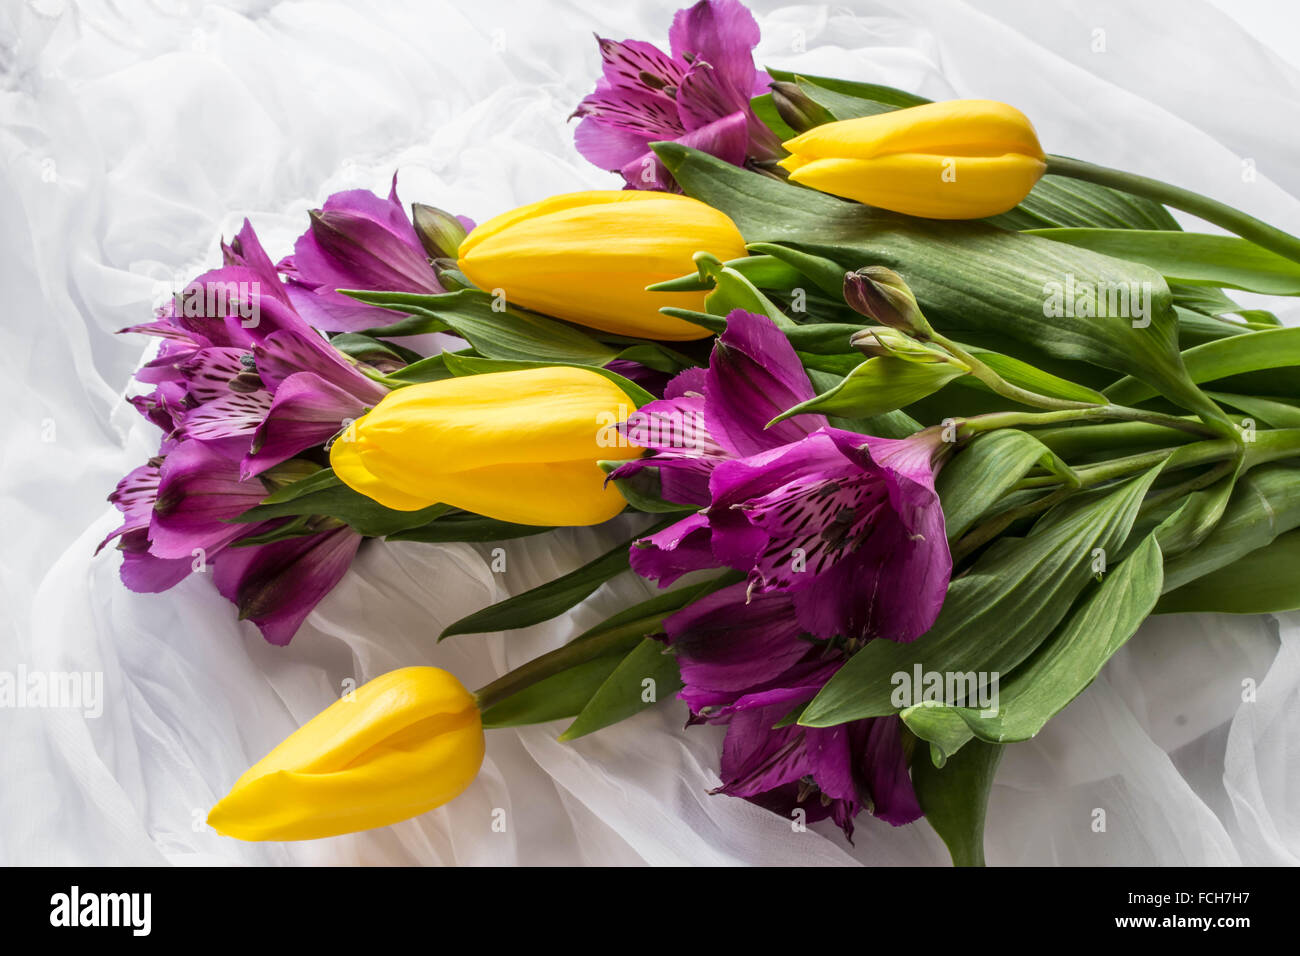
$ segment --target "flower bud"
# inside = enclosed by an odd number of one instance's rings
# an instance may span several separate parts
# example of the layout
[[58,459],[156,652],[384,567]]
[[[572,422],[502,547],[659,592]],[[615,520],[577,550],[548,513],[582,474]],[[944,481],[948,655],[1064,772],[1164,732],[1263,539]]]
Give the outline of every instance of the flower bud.
[[247,841],[316,839],[388,825],[420,814],[450,801],[466,789],[476,776],[486,750],[480,714],[474,696],[451,674],[435,667],[409,667],[386,673],[364,684],[311,719],[245,773],[208,814],[208,824],[222,834]]
[[613,381],[590,369],[563,366],[471,375],[408,386],[389,393],[369,412],[351,424],[330,448],[330,462],[341,481],[391,509],[411,511],[442,503],[488,517],[519,524],[561,526],[598,524],[618,514],[627,504],[596,462],[639,457],[643,450],[622,439],[615,428],[633,409],[633,403]]
[[420,203],[412,203],[413,223],[417,236],[430,259],[454,259],[460,245],[464,240],[474,223],[463,217],[458,217],[435,207]]
[[704,250],[726,261],[747,255],[744,240],[733,222],[724,214],[699,201],[681,195],[644,191],[592,191],[557,196],[502,214],[474,229],[459,248],[459,266],[464,275],[482,290],[503,290],[509,303],[610,333],[665,340],[686,340],[707,337],[708,329],[658,312],[664,306],[704,311],[705,292],[648,292],[645,287],[694,272],[693,254]]
[[1021,112],[1006,104],[983,100],[958,100],[929,104],[816,126],[783,144],[792,155],[780,163],[796,183],[876,207],[915,216],[939,219],[977,219],[1010,211],[1025,198],[1046,169],[1045,157],[1032,125]]
[[884,325],[924,339],[932,335],[933,331],[920,309],[912,292],[900,275],[892,270],[881,266],[871,266],[845,274],[844,295],[846,303],[856,311]]
[[966,366],[943,350],[912,339],[904,333],[887,327],[879,326],[865,328],[853,334],[850,339],[850,345],[868,357],[888,356],[920,364],[933,364],[944,363],[956,365],[965,370]]
[[796,83],[779,81],[770,84],[773,103],[781,119],[794,130],[801,133],[812,128],[834,121],[833,115],[810,98]]

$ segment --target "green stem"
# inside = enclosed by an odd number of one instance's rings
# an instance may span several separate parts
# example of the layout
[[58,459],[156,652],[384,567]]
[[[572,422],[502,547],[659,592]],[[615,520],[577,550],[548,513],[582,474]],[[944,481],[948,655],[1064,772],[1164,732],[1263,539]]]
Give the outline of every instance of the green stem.
[[[1127,456],[1088,466],[1076,467],[1075,472],[1081,489],[1093,487],[1104,482],[1149,469],[1157,465],[1165,464],[1165,471],[1179,470],[1235,457],[1239,452],[1239,446],[1230,439],[1214,439],[1181,446]],[[1055,474],[1021,479],[1016,488],[1051,487],[1062,483]]]
[[1190,442],[1193,438],[1182,433],[1175,435],[1163,427],[1142,422],[1107,422],[1098,424],[1068,425],[1034,432],[1034,437],[1051,450],[1062,457],[1070,459],[1094,452],[1115,451],[1127,448],[1161,446],[1174,441]]
[[1224,461],[1215,467],[1199,474],[1177,485],[1166,488],[1149,495],[1139,507],[1139,513],[1144,514],[1166,503],[1207,487],[1232,473],[1236,467],[1236,461]]
[[[1210,462],[1228,460],[1222,464],[1177,486],[1179,495],[1206,486],[1235,466],[1233,459],[1240,453],[1240,446],[1233,439],[1216,439],[1123,458],[1075,470],[1080,483],[1076,486],[1065,485],[1032,501],[1008,510],[979,526],[951,546],[951,551],[954,564],[999,535],[1017,520],[1035,515],[1057,504],[1076,492],[1110,480],[1163,464],[1165,472],[1193,467]],[[1161,502],[1177,496],[1162,492],[1155,497]],[[1058,483],[1060,479],[1050,475],[1050,483]],[[1021,487],[1039,487],[1021,482]]]
[[1136,422],[1163,426],[1203,437],[1219,435],[1215,430],[1197,421],[1152,411],[1116,405],[1084,405],[1079,407],[1045,412],[996,412],[964,419],[959,429],[962,436],[970,436],[994,429],[1008,427],[1016,428],[1031,427],[1078,421],[1113,421]]
[[1223,228],[1293,261],[1300,262],[1300,239],[1230,206],[1197,193],[1150,178],[1061,156],[1047,156],[1047,173],[1083,180],[1147,198],[1164,205],[1184,211]]
[[1024,405],[1057,410],[1069,410],[1097,407],[1088,403],[1057,398],[1030,391],[1007,381],[988,365],[959,345],[941,334],[932,330],[926,339],[940,346],[969,367],[970,374],[997,394]]
[[1003,512],[971,531],[951,546],[952,561],[954,566],[971,553],[1000,534],[1013,523],[1022,518],[1031,516],[1047,509],[1060,502],[1073,493],[1075,489],[1070,487],[1062,487],[1035,500]]

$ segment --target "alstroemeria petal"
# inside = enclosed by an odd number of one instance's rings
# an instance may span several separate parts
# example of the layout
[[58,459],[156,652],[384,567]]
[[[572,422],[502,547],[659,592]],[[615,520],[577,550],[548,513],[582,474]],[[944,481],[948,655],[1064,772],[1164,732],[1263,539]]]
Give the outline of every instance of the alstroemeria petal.
[[310,613],[341,579],[351,563],[362,540],[358,533],[346,526],[318,534],[287,539],[253,547],[226,549],[215,561],[214,581],[222,595],[238,606],[241,619],[253,620],[268,642],[277,645],[287,644]]
[[826,424],[825,417],[818,415],[800,415],[767,428],[768,422],[791,407],[814,397],[815,393],[789,339],[768,318],[736,309],[728,315],[726,329],[715,344],[706,379],[706,416],[711,432],[721,445],[736,458],[751,455],[800,439]]
[[240,481],[238,463],[204,442],[189,440],[180,443],[167,456],[160,467],[159,493],[149,528],[150,551],[158,557],[191,558],[198,549],[210,555],[250,529],[246,526],[229,521],[260,502],[267,494],[260,481]]
[[247,479],[307,449],[323,444],[366,411],[367,407],[352,394],[334,385],[312,372],[298,372],[281,382],[267,410],[253,433],[250,451],[241,464],[241,475]]
[[665,587],[689,572],[718,566],[710,547],[710,535],[707,519],[703,514],[693,514],[656,533],[634,543],[629,553],[631,567],[640,576],[660,582],[659,587]]

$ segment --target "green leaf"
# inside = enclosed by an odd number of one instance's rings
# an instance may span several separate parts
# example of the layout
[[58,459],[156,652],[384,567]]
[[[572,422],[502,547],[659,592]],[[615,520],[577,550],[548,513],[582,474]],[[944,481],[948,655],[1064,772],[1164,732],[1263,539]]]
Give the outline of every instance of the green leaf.
[[[1006,380],[1017,386],[1048,396],[1074,401],[1102,404],[1109,402],[1106,396],[1095,390],[1052,374],[1013,357],[978,347],[966,346],[967,350],[980,359]],[[987,387],[972,377],[960,381],[981,387]]]
[[394,343],[382,341],[360,333],[341,333],[330,337],[330,344],[340,351],[354,358],[373,365],[378,362],[400,363],[406,365],[419,361],[422,357],[418,353]]
[[485,709],[482,714],[483,727],[491,729],[546,722],[576,716],[623,659],[624,654],[616,653],[602,656],[578,664],[540,681]]
[[[348,295],[360,301],[434,320],[466,340],[483,356],[488,358],[597,366],[603,366],[616,357],[617,351],[575,327],[536,313],[508,307],[494,308],[498,300],[482,290],[468,289],[450,293],[428,295],[380,292],[346,291]],[[412,333],[408,326],[399,325],[366,331],[371,337]],[[421,331],[442,331],[431,326]]]
[[1163,586],[1162,557],[1155,535],[1148,535],[1136,550],[1105,576],[1100,586],[1070,614],[1068,618],[998,690],[996,713],[987,714],[975,706],[931,708],[937,710],[953,710],[980,739],[997,743],[1024,741],[1034,736],[1094,680],[1108,660],[1133,635],[1155,605]]
[[319,533],[319,516],[303,515],[292,519],[277,527],[257,535],[244,536],[231,543],[228,547],[235,549],[255,546],[298,537],[303,537]]
[[[653,147],[688,195],[706,202],[733,218],[747,242],[778,242],[838,263],[845,271],[871,264],[891,267],[906,279],[931,323],[951,337],[962,340],[966,331],[998,340],[1010,339],[1053,358],[1087,362],[1144,379],[1184,407],[1220,419],[1222,414],[1187,380],[1179,358],[1177,317],[1164,278],[1146,266],[978,222],[933,221],[902,216],[843,201],[741,169],[676,143],[660,143]],[[1150,290],[1143,319],[1113,313],[1108,306],[1121,289]],[[1079,292],[1070,310],[1064,308],[1065,276]]]
[[1224,286],[1265,294],[1300,295],[1300,264],[1240,237],[1184,232],[1173,233],[1158,230],[1053,228],[1029,231],[1034,235],[1150,266],[1174,283]]
[[388,534],[387,541],[411,541],[431,543],[462,542],[494,542],[530,536],[554,530],[553,527],[516,524],[465,512],[453,512],[438,516],[430,523]]
[[462,634],[497,632],[527,627],[558,616],[576,605],[603,584],[629,568],[629,549],[634,541],[667,526],[673,519],[666,519],[648,528],[572,572],[471,614],[449,625],[440,635],[439,640]]
[[975,738],[972,732],[955,708],[941,705],[933,706],[921,703],[902,710],[899,715],[907,727],[920,740],[929,743],[930,761],[934,767],[943,768],[950,757],[957,753]]
[[658,310],[663,314],[682,319],[701,326],[715,333],[720,333],[725,330],[726,324],[725,318],[705,312],[701,312],[675,307],[665,307]]
[[851,417],[867,417],[898,409],[936,391],[951,380],[966,374],[964,370],[948,363],[914,363],[888,356],[879,356],[865,360],[830,390],[788,409],[773,420],[772,424],[797,415],[810,413],[829,414]]
[[1271,543],[1251,551],[1229,564],[1165,594],[1155,608],[1155,613],[1179,613],[1202,612],[1244,614],[1272,613],[1300,609],[1300,528],[1278,535]]
[[755,242],[747,246],[752,252],[778,259],[792,268],[805,278],[809,279],[819,289],[838,301],[843,301],[843,286],[846,270],[832,259],[808,254],[792,247],[771,243]]
[[1213,341],[1251,332],[1252,328],[1243,324],[1205,315],[1176,305],[1175,310],[1178,317],[1179,339],[1180,348],[1186,350]]
[[1300,428],[1300,407],[1277,400],[1259,397],[1217,392],[1207,392],[1212,398],[1221,403],[1237,409],[1246,414],[1273,428]]
[[279,489],[270,494],[261,501],[262,505],[278,504],[290,501],[307,494],[321,490],[341,486],[342,482],[334,473],[332,468],[320,468],[303,478]]
[[1165,561],[1165,591],[1171,592],[1231,564],[1248,554],[1271,543],[1279,536],[1300,526],[1300,484],[1293,465],[1281,463],[1262,465],[1252,469],[1238,479],[1222,516],[1212,531],[1197,546]]
[[453,353],[444,352],[423,359],[387,374],[386,378],[389,382],[398,385],[416,384],[447,379],[453,377],[453,373],[447,368],[444,356],[449,354],[460,355],[472,354],[472,348]]
[[[416,511],[399,511],[387,508],[345,485],[327,468],[310,477],[285,488],[233,519],[236,523],[256,523],[276,518],[319,515],[333,517],[346,523],[365,536],[380,537],[399,531],[424,525],[450,509],[445,505],[436,505]],[[302,490],[300,486],[315,490]]]
[[540,362],[487,358],[444,352],[442,356],[447,369],[457,377],[503,371],[561,366],[586,368],[614,382],[638,408],[654,400],[654,396],[640,386],[615,372],[602,367],[595,367],[580,363],[560,361]]
[[1179,224],[1164,207],[1150,200],[1085,181],[1050,174],[1042,177],[1022,203],[1010,212],[984,220],[1005,229],[1022,230],[1057,227],[1088,227],[1134,229],[1179,230]]
[[811,74],[796,73],[769,67],[765,69],[773,80],[787,82],[805,82],[815,84],[822,88],[844,95],[886,104],[901,108],[925,104],[932,101],[918,95],[896,88],[882,85]]
[[1219,316],[1227,314],[1239,314],[1244,311],[1241,306],[1227,296],[1221,289],[1204,285],[1186,285],[1169,283],[1176,305],[1197,311],[1209,316]]
[[[646,513],[681,514],[698,510],[698,506],[666,501],[662,495],[660,478],[656,467],[646,467],[637,471],[630,478],[610,479],[633,509]],[[608,475],[627,461],[611,461],[602,461],[597,463]]]
[[912,764],[912,779],[918,800],[927,820],[943,840],[955,866],[985,866],[983,834],[989,796],[1003,747],[976,741],[955,755],[940,769],[928,761],[919,758]]
[[947,673],[1010,673],[1052,632],[1093,576],[1094,549],[1115,555],[1127,537],[1142,499],[1159,472],[1159,467],[1104,492],[1076,494],[1045,514],[1024,539],[1005,539],[979,558],[970,571],[950,584],[942,611],[931,629],[911,644],[882,640],[868,642],[828,682],[800,718],[806,726],[832,726],[862,717],[890,715],[903,707],[894,700],[893,674],[911,673],[918,664],[928,671]]
[[[786,289],[797,283],[801,274],[778,257],[760,254],[727,261],[721,265],[739,274],[757,288]],[[713,289],[715,283],[709,275],[698,270],[687,275],[648,286],[647,291],[679,292]]]
[[562,741],[571,741],[628,718],[656,702],[672,695],[682,686],[676,659],[660,641],[647,637],[640,642],[619,664],[594,694],[571,725],[558,739]]
[[897,110],[901,106],[871,98],[847,94],[826,87],[800,76],[796,81],[801,91],[815,103],[830,113],[834,120],[843,120],[875,115]]
[[[1192,381],[1198,384],[1252,371],[1300,366],[1300,327],[1260,331],[1210,342],[1183,352],[1183,363]],[[1126,377],[1103,390],[1109,399],[1118,404],[1132,405],[1157,395],[1157,389],[1133,377]]]
[[976,437],[942,469],[936,481],[936,490],[943,508],[948,538],[954,541],[964,533],[1035,466],[1054,456],[1050,450],[1028,433],[1012,429],[998,429]]
[[714,259],[712,263],[704,262],[700,268],[709,270],[715,282],[715,288],[705,296],[705,308],[713,314],[724,318],[737,309],[768,317],[780,328],[792,328],[795,324],[778,309],[774,303],[738,271],[723,266],[720,261]]

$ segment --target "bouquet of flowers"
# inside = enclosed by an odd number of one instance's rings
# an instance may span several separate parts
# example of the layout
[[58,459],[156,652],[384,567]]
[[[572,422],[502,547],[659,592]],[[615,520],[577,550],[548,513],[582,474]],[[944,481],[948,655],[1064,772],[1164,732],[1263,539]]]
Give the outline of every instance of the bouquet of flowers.
[[[726,725],[717,792],[750,800],[800,825],[830,817],[850,839],[861,811],[900,826],[926,816],[959,864],[980,863],[988,791],[1004,746],[1030,738],[1081,692],[1149,614],[1176,611],[1260,612],[1300,608],[1300,331],[1232,301],[1225,289],[1300,295],[1300,240],[1201,194],[1044,151],[1029,120],[1012,106],[978,99],[933,103],[896,88],[755,68],[758,26],[739,0],[703,0],[675,15],[667,51],[637,40],[598,40],[604,75],[575,111],[577,148],[625,188],[556,196],[476,224],[438,209],[356,190],[330,196],[287,258],[274,262],[246,222],[216,269],[198,277],[138,331],[162,340],[131,402],[164,433],[157,456],[124,477],[113,494],[125,585],[160,592],[210,565],[217,589],[274,644],[286,644],[368,539],[489,542],[638,515],[634,538],[567,575],[459,620],[442,637],[522,628],[563,614],[617,574],[638,574],[663,591],[473,692],[440,668],[410,667],[374,678],[306,724],[242,776],[208,816],[217,831],[245,840],[308,839],[390,824],[453,800],[478,773],[486,729],[568,719],[563,741],[596,732],[676,693],[694,722]],[[1232,235],[1184,232],[1167,209],[1187,211]],[[433,332],[447,348],[427,355],[410,348]]]

